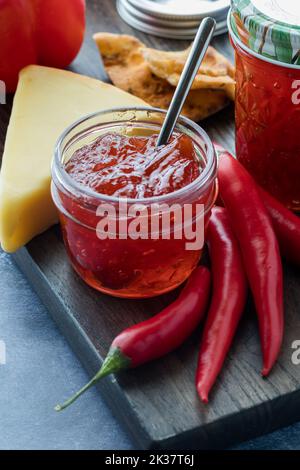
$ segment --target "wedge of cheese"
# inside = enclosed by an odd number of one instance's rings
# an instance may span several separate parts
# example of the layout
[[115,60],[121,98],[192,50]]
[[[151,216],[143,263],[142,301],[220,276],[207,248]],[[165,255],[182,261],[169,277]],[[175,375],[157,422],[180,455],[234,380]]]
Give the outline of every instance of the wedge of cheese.
[[86,114],[114,107],[146,105],[143,101],[115,87],[91,78],[66,71],[40,66],[28,66],[21,72],[6,138],[0,177],[0,241],[3,249],[8,252],[13,252],[25,244],[35,236],[48,228],[57,221],[57,213],[50,195],[51,169],[51,161],[56,140],[65,128],[73,122]]

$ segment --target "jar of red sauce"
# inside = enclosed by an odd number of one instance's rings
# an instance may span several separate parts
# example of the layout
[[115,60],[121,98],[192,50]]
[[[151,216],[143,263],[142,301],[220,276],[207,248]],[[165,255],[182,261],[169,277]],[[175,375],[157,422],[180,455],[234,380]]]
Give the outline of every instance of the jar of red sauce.
[[[204,234],[211,208],[217,197],[216,156],[212,143],[203,128],[181,116],[174,131],[171,152],[145,163],[139,149],[153,144],[165,116],[165,111],[152,108],[111,109],[85,117],[67,129],[57,143],[52,168],[52,196],[59,213],[64,242],[73,267],[86,283],[102,292],[119,297],[136,298],[151,297],[174,289],[187,279],[198,263],[202,252],[203,243],[195,243],[191,249],[192,238],[188,231],[180,230],[185,223],[194,233],[198,227]],[[149,228],[148,237],[143,236],[137,237],[125,233],[132,221],[134,211],[143,209],[141,223],[145,229]],[[153,185],[145,191],[141,185],[142,171],[147,172],[150,167]],[[122,174],[118,173],[118,166],[124,156],[129,158],[122,167]],[[84,175],[85,168],[89,168],[92,160],[94,174]],[[154,225],[153,207],[159,207],[159,214]],[[168,234],[162,220],[167,221],[170,215],[170,229]],[[140,158],[141,165],[131,167],[132,159]],[[181,219],[185,208],[190,208],[189,217]],[[178,211],[166,213],[174,203]],[[112,158],[115,158],[115,166],[107,167]],[[194,160],[189,162],[191,148]],[[87,187],[82,181],[93,181]],[[95,167],[93,159],[96,154],[98,159]],[[132,150],[132,144],[137,151],[137,157]],[[101,173],[101,182],[96,176]],[[182,143],[179,147],[176,139]],[[130,183],[124,185],[124,179]],[[112,193],[112,187],[118,189]]]
[[236,148],[237,158],[252,174],[258,183],[290,209],[296,211],[300,211],[300,141],[299,137],[300,123],[300,11],[299,2],[294,0],[232,0],[228,23],[231,40],[235,50],[236,66]]

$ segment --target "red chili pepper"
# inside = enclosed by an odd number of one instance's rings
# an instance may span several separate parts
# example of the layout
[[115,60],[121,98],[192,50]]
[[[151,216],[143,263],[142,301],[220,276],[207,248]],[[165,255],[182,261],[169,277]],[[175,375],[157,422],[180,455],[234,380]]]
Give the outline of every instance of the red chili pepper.
[[165,355],[181,345],[190,335],[199,323],[205,314],[208,303],[210,291],[210,272],[206,267],[200,266],[193,271],[186,285],[181,292],[177,300],[171,304],[158,314],[145,321],[126,329],[115,338],[103,363],[101,368],[91,381],[72,397],[62,405],[57,405],[55,409],[58,411],[64,409],[72,403],[82,394],[101,379],[110,374],[116,373],[123,369],[137,366]]
[[[272,221],[273,226],[280,248],[282,255],[290,262],[300,265],[300,217],[298,216],[288,209],[276,199],[263,189],[258,186],[261,197]],[[225,153],[231,157],[230,153],[218,144],[213,144],[220,155]],[[221,200],[216,201],[218,205],[223,205]]]
[[271,218],[273,225],[280,247],[281,252],[284,257],[291,262],[300,265],[300,218],[284,206],[264,190],[259,187],[260,194]]
[[217,147],[219,155],[219,163],[218,176],[220,192],[224,204],[228,211],[234,232],[239,242],[242,252],[245,269],[253,295],[259,320],[259,325],[263,356],[263,366],[262,375],[266,376],[273,366],[279,354],[283,335],[283,290],[282,267],[278,244],[270,218],[259,193],[256,183],[244,167],[227,152],[223,152]]
[[247,281],[239,245],[232,229],[227,210],[220,207],[214,207],[208,226],[207,238],[210,254],[212,274],[213,294],[200,346],[196,379],[196,388],[202,401],[207,403],[209,393],[221,369],[235,334],[240,319],[245,307],[247,296]]

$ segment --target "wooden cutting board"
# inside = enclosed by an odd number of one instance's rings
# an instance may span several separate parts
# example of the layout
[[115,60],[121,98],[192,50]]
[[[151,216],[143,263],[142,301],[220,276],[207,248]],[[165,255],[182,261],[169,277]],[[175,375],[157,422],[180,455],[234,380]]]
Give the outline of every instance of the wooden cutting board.
[[[261,356],[256,318],[250,302],[223,370],[213,391],[209,405],[202,405],[195,394],[194,379],[198,345],[201,335],[201,328],[177,351],[164,358],[136,370],[132,370],[103,380],[99,387],[115,414],[130,432],[139,448],[220,448],[262,434],[300,419],[300,365],[293,365],[291,358],[293,352],[292,343],[300,338],[300,269],[285,267],[285,295],[286,329],[282,354],[276,366],[268,379],[260,378]],[[83,364],[91,374],[97,370],[114,336],[125,327],[144,319],[160,311],[177,293],[154,299],[139,301],[118,300],[101,294],[86,286],[70,267],[58,227],[54,227],[14,254],[13,258],[27,277]],[[97,50],[91,38],[92,32],[105,31],[135,34],[151,46],[167,49],[184,48],[187,43],[163,40],[137,33],[117,17],[114,2],[110,0],[88,1],[88,28],[84,48],[71,68],[75,71],[103,79],[105,75],[101,66]],[[229,108],[204,122],[203,126],[212,138],[231,150],[234,146],[233,108]],[[1,154],[10,112],[10,105],[0,106],[0,150]],[[213,42],[216,47],[231,58],[232,52],[226,34]]]

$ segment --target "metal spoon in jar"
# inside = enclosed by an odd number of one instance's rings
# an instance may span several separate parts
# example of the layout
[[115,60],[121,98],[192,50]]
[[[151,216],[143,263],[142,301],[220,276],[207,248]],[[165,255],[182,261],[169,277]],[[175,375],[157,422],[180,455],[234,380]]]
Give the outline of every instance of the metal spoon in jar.
[[207,17],[202,20],[183,70],[178,84],[175,91],[160,132],[157,142],[157,146],[166,145],[171,136],[187,96],[204,57],[211,39],[217,22],[212,17]]

